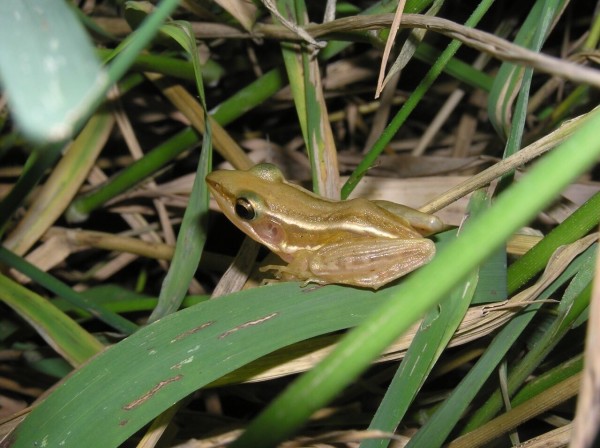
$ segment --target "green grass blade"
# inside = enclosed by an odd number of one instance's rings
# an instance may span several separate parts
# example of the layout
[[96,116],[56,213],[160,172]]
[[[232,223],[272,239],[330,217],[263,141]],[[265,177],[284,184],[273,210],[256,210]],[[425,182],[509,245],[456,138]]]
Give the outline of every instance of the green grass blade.
[[49,145],[35,148],[26,163],[24,171],[8,194],[0,203],[0,234],[4,233],[7,224],[10,220],[17,209],[22,206],[28,196],[31,192],[45,176],[47,172],[55,163],[57,159],[61,156],[61,152],[64,146],[62,143],[56,143]]
[[[503,63],[495,78],[488,102],[488,109],[490,120],[499,135],[504,136],[509,136],[511,125],[511,109],[514,98],[513,92],[517,90],[522,78],[525,68],[509,63]],[[552,10],[545,0],[538,0],[532,7],[530,12],[515,38],[515,43],[526,48],[530,48],[536,44],[532,43],[538,37],[538,32],[540,23],[545,21],[544,16],[549,14],[556,15],[561,13],[566,3],[564,0],[557,2],[553,2]],[[542,38],[546,38],[545,34]]]
[[223,126],[226,126],[264,101],[273,95],[284,86],[284,74],[282,68],[277,68],[269,71],[243,89],[240,90],[224,101],[212,110],[211,114],[216,121]]
[[211,165],[212,153],[210,131],[210,125],[207,121],[206,131],[203,142],[201,155],[190,197],[177,238],[175,253],[170,267],[161,289],[157,306],[149,318],[150,322],[176,311],[180,306],[186,294],[193,276],[196,271],[206,239],[206,233],[209,198],[208,189],[204,181]]
[[162,0],[153,11],[151,15],[150,13],[141,24],[139,28],[120,44],[120,49],[108,67],[107,72],[112,83],[118,82],[134,63],[136,58],[141,51],[146,48],[158,32],[162,24],[179,4],[179,0]]
[[126,334],[131,334],[137,330],[138,326],[123,317],[108,310],[102,306],[89,299],[84,295],[77,292],[56,278],[47,273],[42,271],[22,258],[19,257],[3,247],[0,247],[0,263],[14,268],[42,286],[82,310],[86,310],[91,313],[97,318],[116,330]]
[[[318,59],[311,56],[312,49],[308,48],[306,44],[296,44],[282,43],[281,47],[297,114],[301,127],[313,175],[313,191],[325,197],[335,199],[339,199],[339,176],[336,149],[323,92]],[[306,7],[304,0],[278,0],[277,4],[281,15],[291,22],[302,26],[308,21]]]
[[104,349],[103,345],[74,321],[58,309],[47,300],[15,282],[0,273],[0,299],[13,309],[33,327],[44,340],[73,366],[78,366]]
[[[531,83],[533,75],[533,68],[527,67],[524,71],[518,92],[517,101],[514,110],[508,137],[503,156],[504,159],[514,154],[521,148],[522,142],[522,136],[526,125],[528,98],[529,100]],[[539,52],[547,35],[553,18],[560,10],[560,6],[561,0],[541,0],[537,2],[543,5],[539,11],[540,15],[537,17],[535,31],[532,38],[530,49],[534,51]],[[514,175],[513,171],[501,177],[497,190],[500,191],[512,182]],[[496,78],[495,83],[501,82],[499,78]],[[501,88],[505,88],[504,83]]]
[[[152,322],[176,311],[180,307],[195,273],[205,244],[209,201],[209,192],[204,180],[212,165],[212,142],[210,120],[205,120],[206,125],[200,157],[192,190],[177,239],[175,251],[170,268],[162,285],[157,306],[148,320]],[[196,42],[189,23],[183,22],[172,22],[162,27],[162,31],[176,41],[191,57],[196,77],[197,90],[200,96],[203,113],[208,117]]]
[[182,153],[195,145],[199,139],[198,133],[192,128],[186,128],[160,144],[150,151],[143,157],[135,161],[110,179],[106,184],[76,198],[69,207],[66,214],[67,218],[70,222],[75,222],[88,217],[91,212],[101,207],[108,201],[130,189],[159,170]]
[[[131,291],[115,284],[108,284],[87,289],[82,295],[100,305],[105,309],[115,313],[128,313],[144,311],[150,312],[156,307],[157,301],[157,297],[155,297]],[[92,319],[93,315],[74,306],[64,299],[56,298],[53,302],[59,309],[65,312],[71,312],[76,313],[78,317],[85,319]],[[187,295],[181,305],[186,308],[195,305],[204,301],[209,300],[210,296],[204,295]]]
[[[593,278],[593,271],[596,259],[597,244],[593,244],[581,256],[581,266],[579,271],[571,282],[564,295],[559,306],[558,312],[552,324],[533,345],[531,350],[527,354],[517,365],[511,368],[508,384],[508,393],[512,396],[533,371],[544,359],[548,354],[560,341],[571,328],[573,323],[588,306],[591,292],[591,282]],[[502,407],[503,403],[500,391],[497,391],[472,415],[462,433],[471,431],[493,418]]]
[[532,398],[553,386],[563,381],[568,378],[581,372],[583,368],[583,356],[580,354],[543,373],[525,385],[515,396],[511,401],[512,406],[517,406]]
[[[531,219],[576,177],[596,162],[600,152],[597,136],[597,128],[600,124],[600,114],[595,113],[577,134],[541,160],[534,167],[519,183],[512,186],[502,194],[491,208],[468,226],[462,235],[434,258],[432,262],[409,277],[398,290],[381,292],[382,303],[364,323],[345,337],[328,358],[294,383],[267,408],[232,446],[237,447],[262,446],[272,446],[293,432],[317,409],[329,401],[362,371],[390,343],[435,304],[489,255],[503,244],[511,234]],[[305,397],[311,397],[310,403]]]
[[[478,283],[478,273],[476,269],[463,284],[456,288],[435,308],[426,314],[417,332],[376,413],[369,426],[369,430],[378,430],[389,433],[394,432],[419,391],[462,320],[468,308]],[[389,445],[390,439],[368,439],[361,443],[360,448],[385,448]],[[456,237],[453,231],[440,236],[444,237],[439,249],[443,250],[443,244]]]
[[[131,67],[131,71],[147,72],[157,72],[172,77],[187,80],[194,80],[195,78],[193,66],[189,61],[178,58],[165,55],[142,53],[136,57]],[[210,83],[217,82],[222,78],[225,69],[212,59],[207,59],[202,66],[202,74],[204,81]],[[103,58],[108,59],[114,57],[113,51],[108,49],[100,48],[95,51]]]
[[[408,444],[407,448],[424,446],[431,447],[437,447],[441,445],[457,423],[478,392],[483,386],[534,317],[537,311],[541,307],[541,303],[528,306],[526,312],[517,315],[496,335],[484,354],[478,360],[458,386],[454,388],[452,394],[447,398]],[[577,258],[564,271],[539,297],[539,301],[547,299],[579,270],[582,260]]]
[[508,292],[506,286],[507,280],[507,257],[506,248],[502,247],[489,256],[485,263],[480,267],[478,284],[471,305],[476,305],[494,302],[500,302],[506,300],[508,296]]
[[[477,286],[471,301],[471,305],[503,301],[507,299],[508,295],[506,287],[507,269],[507,256],[505,247],[501,247],[488,256],[486,260],[479,268],[478,273]],[[482,200],[474,203],[471,199],[469,209],[467,216],[481,212],[481,209],[489,207],[491,200],[486,194],[486,202]]]
[[[456,58],[451,58],[443,71],[447,74],[471,87],[480,89],[487,92],[491,90],[494,78],[491,76]],[[435,48],[426,42],[421,42],[417,48],[415,58],[431,65],[438,59],[441,53]]]

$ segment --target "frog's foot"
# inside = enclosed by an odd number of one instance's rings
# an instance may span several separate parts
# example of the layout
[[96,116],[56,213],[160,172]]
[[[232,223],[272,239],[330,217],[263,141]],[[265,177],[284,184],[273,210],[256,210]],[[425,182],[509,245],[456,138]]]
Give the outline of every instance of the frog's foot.
[[268,285],[278,283],[282,281],[287,281],[298,280],[296,273],[287,266],[281,265],[267,265],[259,268],[259,272],[265,272],[272,271],[273,278],[266,278],[262,280],[261,285]]
[[260,273],[261,272],[274,271],[273,275],[277,279],[281,279],[286,276],[284,275],[286,274],[291,275],[289,274],[293,274],[288,268],[287,270],[287,266],[281,265],[267,265],[259,268]]
[[[323,285],[317,283],[313,280],[305,280],[300,283],[300,288],[304,290],[303,292],[310,292],[318,289],[322,287]],[[265,278],[260,282],[260,286],[268,286],[281,283],[282,280],[278,278]],[[282,281],[285,281],[291,281],[291,279],[286,279]]]
[[274,283],[278,280],[285,281],[298,281],[302,282],[301,287],[304,288],[310,284],[318,283],[317,284],[323,283],[319,279],[313,278],[309,278],[305,275],[300,275],[297,270],[292,268],[291,265],[283,266],[285,265],[267,265],[259,268],[259,272],[274,271],[274,276],[276,280],[269,279],[263,280],[263,282]]
[[268,286],[280,283],[280,280],[273,278],[265,278],[261,280],[260,285],[261,286]]

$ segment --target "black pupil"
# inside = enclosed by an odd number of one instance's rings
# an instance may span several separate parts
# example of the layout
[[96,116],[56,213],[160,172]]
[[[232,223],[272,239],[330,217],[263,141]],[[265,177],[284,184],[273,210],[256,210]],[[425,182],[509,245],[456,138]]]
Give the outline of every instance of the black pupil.
[[241,218],[245,220],[252,220],[256,216],[255,211],[251,203],[247,199],[243,198],[239,198],[236,202],[235,209],[235,213]]

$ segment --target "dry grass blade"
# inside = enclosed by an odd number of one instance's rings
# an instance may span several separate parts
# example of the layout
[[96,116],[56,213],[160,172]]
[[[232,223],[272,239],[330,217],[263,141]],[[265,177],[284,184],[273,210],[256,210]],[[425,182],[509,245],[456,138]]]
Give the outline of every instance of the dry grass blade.
[[[54,235],[49,237],[41,244],[33,250],[28,253],[25,259],[41,270],[46,272],[63,262],[71,253],[71,249],[61,236]],[[16,280],[23,284],[29,283],[30,279],[24,275],[13,269],[11,269],[10,273]]]
[[559,427],[544,434],[530,439],[514,447],[516,448],[559,448],[568,446],[572,436],[572,422],[563,426]]
[[594,446],[598,438],[600,411],[597,400],[600,387],[598,383],[600,363],[600,354],[597,342],[600,336],[600,257],[596,257],[595,278],[590,306],[585,357],[585,362],[581,390],[578,401],[572,442],[571,446],[575,448]]
[[493,440],[499,436],[518,427],[521,424],[565,402],[575,396],[578,392],[581,379],[581,374],[576,374],[556,385],[547,389],[531,400],[514,408],[477,429],[451,442],[448,446],[452,448],[475,448],[488,445]]
[[306,89],[308,95],[313,95],[319,112],[319,121],[311,126],[309,119],[308,134],[309,141],[308,145],[311,149],[313,159],[319,161],[313,165],[317,168],[317,179],[319,186],[319,190],[324,197],[335,199],[340,197],[339,171],[338,167],[336,146],[329,118],[322,85],[319,64],[317,58],[311,58],[308,64],[310,88]]
[[396,8],[393,21],[390,28],[390,33],[386,42],[381,62],[375,94],[375,99],[378,99],[385,85],[384,81],[385,73],[385,69],[390,56],[391,50],[394,44],[397,33],[400,26],[400,21],[401,21],[406,1],[404,0],[400,0]]
[[[412,59],[416,51],[418,44],[422,42],[426,34],[426,29],[416,29],[411,31],[409,38],[405,42],[396,59],[383,80],[382,79],[384,68],[387,64],[387,59],[383,60],[376,90],[375,99],[381,93],[382,89],[400,73],[400,72]],[[391,32],[386,42],[386,50],[394,42],[401,19],[401,15],[400,11],[404,9],[404,3],[400,2],[396,11],[394,21],[392,25]],[[434,16],[438,13],[444,2],[443,0],[436,0],[425,14]]]
[[469,193],[488,184],[497,178],[515,169],[536,158],[555,147],[564,141],[578,129],[585,122],[588,115],[586,114],[570,120],[564,123],[560,128],[522,149],[513,155],[501,161],[489,168],[479,173],[419,209],[426,213],[432,213],[450,204]]
[[248,31],[250,31],[254,23],[257,13],[257,8],[253,3],[242,0],[216,0],[214,1],[226,10]]
[[123,236],[104,232],[53,227],[47,232],[46,236],[49,240],[59,239],[63,240],[66,245],[73,248],[73,251],[84,248],[93,248],[130,253],[149,258],[164,260],[169,260],[173,257],[174,246],[164,243],[140,240],[140,239],[128,236]]
[[[200,132],[205,132],[204,115],[201,106],[198,102],[185,88],[180,85],[172,85],[166,78],[161,75],[150,73],[145,74],[150,79],[162,90],[164,94],[183,114],[190,122],[194,128]],[[254,164],[233,138],[217,123],[212,119],[210,119],[212,134],[213,144],[216,150],[237,169],[247,169],[254,165]]]
[[[41,236],[63,213],[85,180],[97,157],[107,141],[115,119],[108,110],[102,110],[91,119],[81,133],[73,142],[60,162],[46,182],[44,187],[29,208],[27,213],[5,240],[3,245],[18,255],[24,255],[38,240]],[[64,181],[69,178],[69,182]]]
[[373,439],[386,439],[399,442],[405,442],[408,438],[391,433],[375,430],[358,431],[354,430],[349,430],[345,431],[333,431],[313,436],[299,436],[294,440],[282,444],[280,448],[300,448],[310,446],[334,447],[340,444],[348,444],[360,442]]
[[[471,28],[465,27],[445,19],[434,17],[406,14],[402,20],[401,27],[427,29],[458,40],[470,47],[489,54],[498,59],[526,66],[576,82],[588,84],[600,88],[600,72],[590,68],[584,67],[556,58],[522,48],[492,34]],[[355,16],[340,19],[320,25],[310,25],[305,28],[308,33],[315,37],[319,37],[342,32],[363,31],[390,27],[395,15],[391,14],[382,14],[369,16]],[[284,39],[297,40],[296,35],[279,26],[271,25],[258,25],[255,29],[258,36]]]
[[222,276],[212,293],[211,298],[216,298],[242,289],[250,274],[254,265],[260,246],[257,242],[246,236],[239,250],[237,255],[227,270]]

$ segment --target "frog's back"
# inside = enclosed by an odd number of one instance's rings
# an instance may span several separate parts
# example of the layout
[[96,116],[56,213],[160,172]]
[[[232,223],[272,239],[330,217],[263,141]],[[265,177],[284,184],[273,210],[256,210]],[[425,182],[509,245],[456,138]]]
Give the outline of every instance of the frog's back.
[[363,198],[357,198],[349,200],[337,202],[335,213],[335,217],[331,217],[333,221],[345,223],[341,226],[351,234],[357,234],[361,236],[368,235],[391,238],[420,238],[423,236],[411,227],[410,222],[401,216],[396,215],[389,211],[383,208],[378,206],[371,201]]

